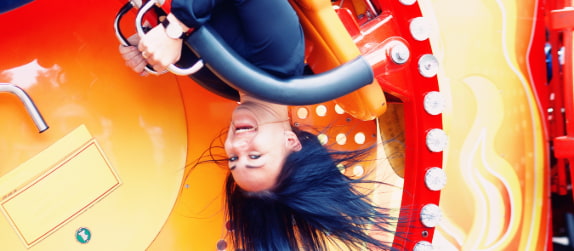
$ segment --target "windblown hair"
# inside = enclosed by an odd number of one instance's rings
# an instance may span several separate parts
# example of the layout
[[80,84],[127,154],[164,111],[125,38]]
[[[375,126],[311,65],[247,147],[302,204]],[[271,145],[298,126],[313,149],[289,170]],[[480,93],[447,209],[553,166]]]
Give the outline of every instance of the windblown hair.
[[365,180],[348,178],[336,167],[340,163],[348,164],[359,161],[369,153],[370,149],[348,152],[333,152],[322,146],[315,135],[302,131],[295,131],[302,145],[302,150],[289,155],[278,178],[276,186],[271,190],[260,192],[246,192],[236,185],[231,174],[227,179],[226,188],[228,217],[233,234],[233,244],[240,250],[263,250],[267,251],[304,250],[328,250],[328,243],[342,243],[349,249],[364,249],[367,245],[378,249],[391,250],[390,244],[382,242],[368,235],[368,230],[390,232],[390,226],[397,220],[388,214],[388,210],[375,206],[366,195],[357,191],[355,184],[370,182]]

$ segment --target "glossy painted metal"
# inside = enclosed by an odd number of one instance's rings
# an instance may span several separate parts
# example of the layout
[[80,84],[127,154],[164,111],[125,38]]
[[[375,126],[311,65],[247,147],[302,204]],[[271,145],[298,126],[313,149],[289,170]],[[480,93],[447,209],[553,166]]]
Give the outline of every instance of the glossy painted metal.
[[38,130],[41,133],[49,128],[33,101],[29,96],[24,90],[17,86],[12,84],[5,83],[0,85],[0,93],[9,93],[15,95],[21,101]]
[[[417,250],[433,245],[439,250],[543,250],[548,247],[550,222],[548,149],[542,110],[542,67],[540,22],[542,1],[442,1],[356,0],[335,2],[338,16],[358,49],[372,64],[377,80],[393,108],[376,120],[363,121],[346,113],[334,102],[290,109],[296,126],[313,126],[332,146],[351,149],[380,142],[378,131],[404,133],[404,161],[397,170],[382,161],[344,170],[347,175],[358,177],[373,170],[376,178],[391,176],[391,182],[404,188],[398,191],[376,190],[375,200],[387,205],[412,209],[401,214],[408,220],[396,227],[407,239],[395,238],[394,246],[402,250]],[[228,117],[235,104],[203,89],[187,78],[170,75],[142,77],[130,72],[119,55],[111,23],[123,1],[87,1],[72,5],[62,0],[37,0],[21,8],[0,15],[2,23],[0,40],[0,83],[10,83],[23,89],[35,103],[50,128],[40,134],[19,100],[12,95],[0,93],[0,180],[80,126],[86,126],[122,182],[119,186],[31,246],[32,251],[68,247],[78,250],[213,250],[232,234],[226,228],[223,209],[223,183],[228,171],[212,163],[195,164],[208,147],[227,126]],[[23,250],[27,249],[12,227],[0,216],[0,250]],[[84,227],[92,234],[89,242],[82,244],[74,234],[85,234]],[[355,104],[352,99],[343,101],[359,109],[378,106]],[[428,184],[427,176],[436,177],[438,186]],[[311,62],[324,66],[319,53]],[[13,194],[0,194],[0,205]],[[387,157],[379,146],[376,159]],[[374,109],[363,113],[368,117],[379,112]],[[443,220],[430,217],[439,211]],[[444,172],[447,178],[446,185],[440,180]],[[123,24],[127,33],[132,23]],[[443,135],[448,135],[448,145],[444,144]]]
[[[557,111],[556,119],[560,122],[565,122],[551,128],[551,135],[554,145],[554,155],[559,161],[556,167],[558,184],[555,189],[558,194],[566,194],[568,189],[566,166],[564,164],[565,159],[569,163],[574,163],[574,122],[574,108],[573,71],[573,47],[574,45],[572,33],[574,26],[572,22],[574,21],[574,12],[570,6],[564,1],[558,1],[557,6],[566,6],[562,8],[553,9],[549,14],[549,25],[551,30],[551,34],[555,36],[561,35],[562,39],[560,44],[553,40],[551,46],[555,48],[551,53],[552,56],[558,58],[558,48],[563,48],[563,62],[559,62],[560,67],[555,67],[556,79],[552,84],[554,92],[559,93],[560,102],[548,108]],[[570,180],[574,177],[574,173],[570,170]]]
[[444,167],[449,180],[441,195],[440,206],[443,210],[444,219],[438,227],[433,243],[439,250],[543,250],[547,248],[550,234],[549,171],[549,152],[541,107],[536,95],[535,87],[545,76],[545,68],[542,54],[543,46],[539,22],[542,1],[430,1],[421,7],[426,16],[433,17],[435,32],[430,40],[441,66],[439,76],[440,90],[448,96],[448,107],[443,115],[445,130],[449,135],[449,147],[446,152]]
[[[28,242],[29,250],[143,250],[150,244],[164,224],[178,195],[186,160],[187,142],[187,127],[181,92],[177,78],[170,76],[142,78],[128,69],[119,55],[118,46],[109,22],[120,5],[117,1],[85,1],[80,4],[57,1],[34,1],[17,9],[0,15],[0,21],[4,23],[0,29],[0,82],[14,85],[25,91],[34,102],[50,128],[40,134],[18,97],[7,93],[0,93],[0,153],[0,188],[15,181],[7,178],[22,168],[22,164],[53,148],[55,142],[70,135],[76,128],[85,127],[120,180],[119,186],[102,197],[95,200],[76,214],[67,215],[67,219],[39,239]],[[9,225],[7,211],[8,199],[24,191],[20,188],[34,181],[25,180],[11,192],[0,195],[3,214],[0,218],[0,250],[28,250],[25,242],[18,237],[18,227]],[[29,201],[20,209],[37,210],[37,214],[50,218],[71,202],[69,195],[81,195],[83,187],[68,187],[69,182],[48,185],[68,192],[58,195],[54,201]],[[84,245],[76,239],[76,229],[89,229],[92,238]],[[50,153],[53,158],[76,158],[60,147]],[[79,175],[61,177],[66,181],[98,178]],[[40,175],[53,167],[47,162],[35,167]]]
[[574,126],[572,122],[574,118],[573,89],[573,40],[572,35],[573,27],[572,23],[574,16],[572,10],[572,0],[557,0],[549,2],[545,13],[547,17],[548,37],[546,46],[548,55],[547,62],[550,74],[548,85],[541,89],[547,93],[549,98],[545,108],[548,112],[547,120],[549,139],[553,147],[552,155],[553,159],[551,168],[553,213],[553,229],[558,236],[569,235],[570,247],[572,247],[572,219],[571,214],[573,197],[571,191],[572,182],[574,175],[572,171],[572,164],[574,160]]
[[[205,156],[201,157],[211,144],[221,145],[224,139],[222,132],[227,129],[229,122],[229,115],[237,104],[222,98],[202,88],[186,77],[177,77],[180,86],[186,115],[187,127],[187,137],[188,145],[186,155],[185,173],[177,200],[166,222],[147,250],[215,250],[217,241],[226,237],[227,231],[224,216],[224,182],[228,174],[228,170],[211,162],[207,162],[197,165],[198,160],[210,160]],[[225,153],[220,150],[213,153],[221,155]]]
[[[342,0],[343,8],[349,9],[357,19],[356,23],[361,24],[354,35],[354,39],[361,52],[369,61],[373,67],[377,79],[384,91],[392,96],[388,99],[403,106],[404,120],[404,128],[397,128],[405,134],[404,146],[404,183],[401,204],[403,208],[410,208],[401,212],[401,217],[408,219],[398,225],[397,231],[403,235],[394,239],[394,248],[410,250],[419,242],[432,242],[434,231],[434,226],[425,226],[421,220],[421,211],[425,205],[439,203],[440,191],[429,190],[425,184],[425,173],[429,168],[443,168],[443,146],[436,148],[427,146],[427,141],[445,144],[445,139],[434,140],[432,132],[442,132],[442,117],[440,113],[431,114],[424,110],[424,100],[427,93],[440,91],[436,75],[438,69],[430,45],[428,37],[430,30],[428,20],[423,15],[417,2],[405,4],[398,1],[371,1],[378,13],[364,13],[370,8],[361,8],[359,4],[345,5]],[[393,61],[392,52],[396,45],[404,45],[409,53],[408,59],[400,63]],[[400,125],[396,124],[380,124],[381,127],[395,127]],[[352,1],[355,3],[363,1]]]

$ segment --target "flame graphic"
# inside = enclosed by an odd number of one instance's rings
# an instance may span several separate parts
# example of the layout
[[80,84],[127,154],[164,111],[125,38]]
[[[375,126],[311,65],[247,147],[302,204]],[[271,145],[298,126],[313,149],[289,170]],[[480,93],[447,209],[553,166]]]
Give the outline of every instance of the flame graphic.
[[479,0],[459,1],[453,0],[435,1],[419,1],[424,16],[430,19],[436,29],[429,39],[441,67],[439,75],[440,92],[451,98],[443,115],[444,128],[449,136],[449,148],[445,153],[445,170],[449,179],[447,185],[441,194],[440,206],[443,210],[443,220],[435,233],[433,243],[438,250],[543,250],[548,231],[546,191],[545,150],[542,124],[536,100],[531,86],[532,78],[527,58],[530,53],[539,4],[537,0]]
[[460,158],[460,165],[462,177],[467,184],[470,192],[475,200],[475,213],[472,226],[468,232],[468,237],[463,244],[465,250],[504,250],[518,229],[522,215],[522,193],[518,176],[510,163],[499,155],[495,150],[496,133],[502,123],[505,109],[500,93],[492,82],[480,76],[472,76],[463,80],[470,89],[477,103],[477,111],[474,123],[463,145]]

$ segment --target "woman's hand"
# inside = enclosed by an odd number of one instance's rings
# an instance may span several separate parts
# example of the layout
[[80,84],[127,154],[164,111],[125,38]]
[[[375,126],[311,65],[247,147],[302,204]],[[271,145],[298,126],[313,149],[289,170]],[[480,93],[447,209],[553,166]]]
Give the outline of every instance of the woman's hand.
[[[143,56],[147,61],[156,71],[161,72],[165,70],[170,65],[175,63],[180,59],[181,55],[182,43],[183,43],[182,39],[175,39],[171,38],[167,35],[164,27],[160,24],[155,27],[143,36],[138,46],[139,51],[141,51]],[[171,25],[178,25],[179,22],[172,16],[168,16],[171,22],[176,22]]]
[[139,37],[136,33],[127,39],[132,46],[128,46],[120,45],[119,47],[119,51],[122,57],[126,62],[127,66],[137,73],[143,76],[148,74],[144,70],[147,63],[140,52],[135,45],[138,45],[140,41]]

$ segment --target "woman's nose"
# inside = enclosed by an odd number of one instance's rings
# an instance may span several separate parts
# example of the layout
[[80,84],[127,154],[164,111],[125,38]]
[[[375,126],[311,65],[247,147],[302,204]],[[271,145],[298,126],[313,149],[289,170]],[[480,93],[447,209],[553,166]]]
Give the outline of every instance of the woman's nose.
[[248,145],[248,141],[245,139],[235,139],[232,144],[233,148],[237,151],[238,150],[244,150],[246,149]]

